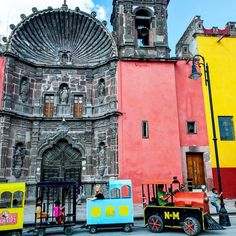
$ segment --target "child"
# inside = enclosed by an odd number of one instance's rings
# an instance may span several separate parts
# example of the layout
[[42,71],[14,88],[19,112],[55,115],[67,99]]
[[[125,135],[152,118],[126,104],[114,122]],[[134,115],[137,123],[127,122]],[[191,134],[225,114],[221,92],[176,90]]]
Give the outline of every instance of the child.
[[54,210],[54,217],[55,217],[57,222],[60,223],[64,222],[64,213],[61,211],[64,210],[64,205],[62,208],[60,205],[60,201],[58,200],[55,201]]
[[48,218],[48,213],[44,212],[42,212],[42,200],[39,196],[36,201],[36,219],[42,219],[40,218],[44,219],[42,218],[46,219],[47,222]]
[[219,213],[219,206],[217,202],[217,200],[221,197],[222,193],[222,191],[219,196],[218,193],[216,189],[214,187],[212,190],[213,194],[210,199],[211,204],[216,208],[216,212]]

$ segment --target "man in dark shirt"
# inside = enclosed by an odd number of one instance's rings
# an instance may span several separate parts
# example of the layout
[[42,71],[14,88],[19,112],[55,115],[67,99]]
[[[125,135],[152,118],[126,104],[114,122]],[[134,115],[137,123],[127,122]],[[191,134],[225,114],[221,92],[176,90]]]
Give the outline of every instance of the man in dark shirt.
[[95,198],[98,199],[105,199],[104,195],[100,192],[96,192]]
[[96,185],[95,190],[95,196],[92,198],[88,198],[88,200],[98,200],[105,199],[105,198],[102,192],[100,192],[100,185]]

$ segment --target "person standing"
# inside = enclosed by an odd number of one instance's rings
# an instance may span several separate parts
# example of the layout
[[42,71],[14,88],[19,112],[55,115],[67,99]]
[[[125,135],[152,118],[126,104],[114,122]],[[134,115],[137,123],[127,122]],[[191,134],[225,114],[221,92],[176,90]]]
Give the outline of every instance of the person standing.
[[55,201],[54,210],[54,216],[56,219],[57,223],[63,223],[64,221],[64,214],[63,209],[64,211],[64,206],[61,206],[61,204],[59,200],[57,200]]
[[219,213],[219,207],[218,202],[217,204],[218,198],[219,200],[222,194],[222,191],[218,196],[218,193],[216,189],[217,188],[213,188],[212,190],[213,194],[210,199],[210,201],[211,205],[212,205],[216,208],[216,212]]

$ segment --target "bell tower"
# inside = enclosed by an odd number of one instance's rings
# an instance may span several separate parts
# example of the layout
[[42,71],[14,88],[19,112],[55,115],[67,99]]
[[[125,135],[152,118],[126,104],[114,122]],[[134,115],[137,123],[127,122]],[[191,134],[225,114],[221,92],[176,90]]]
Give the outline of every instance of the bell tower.
[[168,38],[167,27],[167,7],[169,3],[169,0],[113,0],[113,11],[111,17],[111,23],[113,27],[114,35],[116,39],[120,58],[141,58],[145,59],[158,58],[168,58],[169,56]]

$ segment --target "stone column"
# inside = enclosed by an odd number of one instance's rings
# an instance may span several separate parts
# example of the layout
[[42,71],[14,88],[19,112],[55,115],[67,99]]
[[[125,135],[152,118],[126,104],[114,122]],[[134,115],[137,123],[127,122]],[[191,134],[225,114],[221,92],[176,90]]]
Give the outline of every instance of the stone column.
[[11,173],[11,162],[9,157],[8,159],[9,145],[9,141],[11,140],[9,136],[10,135],[11,121],[11,117],[9,116],[4,115],[1,117],[0,130],[0,178],[10,177]]
[[37,166],[38,148],[39,132],[39,128],[40,122],[38,121],[34,121],[33,123],[31,139],[31,147],[30,158],[29,175],[27,181],[27,183],[36,183],[37,179],[37,175],[36,177],[37,171]]

